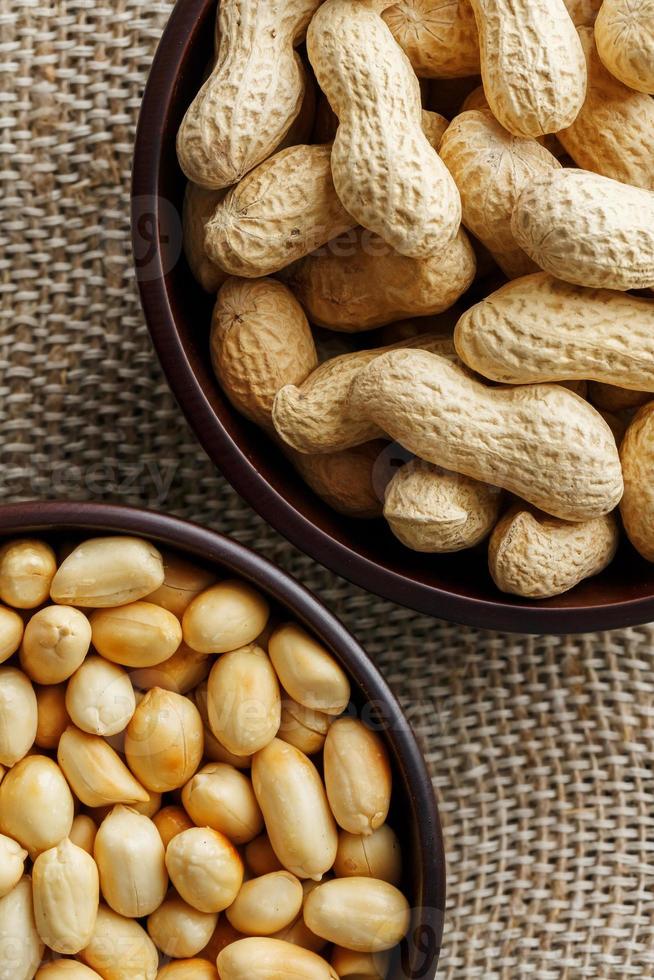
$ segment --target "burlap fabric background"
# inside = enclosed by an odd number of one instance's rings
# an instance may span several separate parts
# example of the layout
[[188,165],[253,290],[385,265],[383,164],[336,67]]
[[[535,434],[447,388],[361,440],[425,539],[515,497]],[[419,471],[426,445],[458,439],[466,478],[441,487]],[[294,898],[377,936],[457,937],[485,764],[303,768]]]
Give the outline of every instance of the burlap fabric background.
[[51,496],[110,499],[153,506],[209,524],[258,549],[319,593],[363,642],[393,685],[423,742],[439,798],[448,848],[449,894],[446,942],[440,975],[454,980],[531,978],[565,980],[654,976],[654,905],[652,873],[654,842],[654,683],[651,627],[579,638],[523,639],[460,628],[422,617],[363,593],[301,555],[260,521],[207,462],[167,389],[143,324],[132,275],[129,240],[129,183],[133,133],[144,80],[170,6],[145,0],[69,0],[46,6],[38,0],[0,0],[0,479],[3,500]]

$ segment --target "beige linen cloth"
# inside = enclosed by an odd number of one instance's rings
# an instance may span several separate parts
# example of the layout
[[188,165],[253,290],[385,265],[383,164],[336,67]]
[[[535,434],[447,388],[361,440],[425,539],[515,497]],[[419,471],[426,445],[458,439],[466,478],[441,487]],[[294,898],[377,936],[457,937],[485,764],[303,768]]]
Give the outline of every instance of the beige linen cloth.
[[0,0],[0,485],[3,500],[60,496],[121,501],[155,507],[208,524],[254,547],[318,592],[364,644],[398,694],[424,747],[439,800],[448,851],[449,891],[445,945],[439,976],[453,980],[580,980],[654,977],[654,664],[652,627],[573,638],[520,638],[453,626],[418,615],[363,593],[300,554],[254,515],[213,468],[188,429],[167,388],[143,323],[132,275],[129,234],[129,180],[134,126],[150,61],[170,9],[168,3],[149,0]]

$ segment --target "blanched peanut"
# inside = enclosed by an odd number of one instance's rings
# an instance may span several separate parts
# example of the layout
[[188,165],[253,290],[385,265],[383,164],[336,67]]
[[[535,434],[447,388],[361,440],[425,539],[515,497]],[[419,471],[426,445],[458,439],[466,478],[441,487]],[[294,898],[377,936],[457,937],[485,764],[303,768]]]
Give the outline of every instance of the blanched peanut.
[[281,863],[275,854],[267,834],[263,833],[258,837],[251,841],[245,848],[245,859],[248,870],[253,876],[260,877],[283,869]]
[[201,912],[186,903],[178,896],[171,894],[162,903],[148,918],[147,929],[150,937],[161,952],[170,957],[193,957],[204,948],[214,932],[217,922],[217,914]]
[[0,670],[0,763],[9,767],[25,756],[34,743],[38,726],[38,711],[35,693],[31,683],[23,672],[13,667],[3,666]]
[[150,819],[125,806],[120,805],[115,807],[99,827],[94,846],[94,855],[100,874],[100,883],[104,899],[115,912],[131,918],[139,918],[150,914],[163,902],[168,885],[168,877],[166,872],[164,847],[156,827]]
[[204,653],[222,653],[236,650],[253,642],[264,629],[269,616],[269,606],[265,599],[245,582],[227,580],[211,587],[194,598],[185,611],[182,622],[185,642],[194,650]]
[[4,544],[0,549],[0,600],[15,608],[30,609],[40,605],[47,599],[52,581],[56,571],[56,559],[53,549],[43,541],[28,539],[17,539]]
[[0,663],[5,661],[11,657],[18,649],[22,639],[24,627],[22,618],[13,610],[0,605]]
[[184,900],[198,910],[209,913],[220,912],[232,904],[242,885],[244,869],[240,856],[229,840],[223,835],[209,828],[192,828],[173,837],[166,850],[166,866],[173,885]]
[[280,940],[269,938],[247,938],[228,945],[218,956],[217,965],[221,980],[287,980],[291,977],[300,977],[304,980],[338,980],[337,975],[326,961],[313,952]]
[[331,963],[341,980],[385,980],[388,972],[388,954],[382,952],[373,954],[356,952],[337,946],[332,950]]
[[164,582],[164,569],[161,554],[149,541],[131,537],[92,538],[77,546],[64,560],[53,579],[50,591],[51,598],[55,603],[96,608],[115,607],[141,599],[159,587]]
[[158,792],[152,791],[146,789],[149,798],[148,801],[136,802],[130,805],[132,809],[144,816],[151,818],[161,809],[162,794]]
[[[302,909],[298,916],[290,925],[276,933],[272,938],[276,938],[311,951],[320,954],[327,944],[325,940],[311,932],[304,921]],[[303,903],[313,889],[318,886],[319,882],[307,879],[302,882],[303,894]]]
[[134,920],[120,916],[106,906],[101,904],[98,910],[95,928],[89,944],[78,956],[87,965],[101,973],[102,980],[156,980],[158,968],[158,956],[156,948],[144,929]]
[[37,728],[35,743],[39,748],[50,750],[56,749],[62,733],[71,722],[65,705],[66,689],[65,683],[57,685],[35,686],[35,692],[37,703]]
[[164,661],[154,666],[134,669],[130,673],[131,683],[138,688],[146,689],[156,687],[182,694],[188,693],[207,677],[213,661],[210,655],[200,653],[191,649],[183,640],[173,655]]
[[161,586],[146,597],[148,602],[161,606],[172,613],[180,619],[193,598],[215,582],[216,576],[214,572],[199,566],[174,553],[168,552],[163,552],[164,580]]
[[171,962],[160,969],[157,975],[157,980],[218,980],[218,976],[216,968],[213,964],[203,959],[185,959]]
[[226,910],[226,917],[233,927],[247,935],[270,936],[291,924],[299,913],[303,902],[303,890],[300,881],[293,875],[286,871],[277,871],[245,882],[233,904]]
[[71,829],[74,815],[74,802],[69,788],[59,767],[49,757],[34,755],[22,760],[9,771],[0,785],[0,832],[18,841],[33,858],[43,851],[55,846],[68,835]]
[[218,955],[225,947],[245,937],[231,926],[224,916],[220,916],[217,926],[209,942],[200,955],[215,964]]
[[283,687],[293,699],[303,706],[332,715],[340,714],[348,704],[350,696],[350,685],[346,674],[332,655],[299,625],[288,622],[275,630],[269,641],[269,652],[273,665]]
[[219,763],[204,765],[183,788],[182,801],[186,810],[196,826],[209,827],[222,833],[237,845],[248,843],[260,833],[263,827],[263,819],[248,777],[232,766]]
[[114,735],[124,730],[134,714],[136,706],[134,691],[128,673],[119,666],[96,655],[90,655],[70,679],[66,692],[66,707],[70,717],[76,726],[87,733],[102,736]]
[[385,822],[390,804],[392,785],[390,766],[386,749],[381,738],[358,720],[344,717],[336,720],[330,728],[326,739],[323,758],[325,786],[330,807],[339,826],[350,833],[369,835]]
[[307,755],[311,755],[321,751],[324,744],[327,731],[332,720],[330,715],[307,708],[290,698],[284,698],[282,702],[282,709],[281,722],[278,737],[284,741],[289,742]]
[[110,609],[99,610],[91,614],[93,645],[102,656],[116,663],[131,667],[149,667],[163,662],[174,654],[182,640],[182,631],[178,618],[163,608],[150,602],[138,601]]
[[79,814],[74,818],[71,830],[69,836],[71,842],[85,851],[90,855],[93,855],[94,844],[97,832],[97,828],[93,819],[89,816],[85,814]]
[[185,830],[192,828],[194,825],[184,809],[179,806],[172,805],[162,808],[158,813],[153,816],[152,820],[158,831],[162,840],[165,850],[173,837]]
[[337,877],[370,877],[383,880],[398,887],[401,878],[402,870],[402,858],[400,846],[397,836],[387,824],[383,824],[369,836],[355,835],[345,831],[340,831],[338,849],[334,867],[334,871]]
[[44,945],[37,933],[33,914],[31,881],[29,877],[23,877],[15,887],[5,896],[0,899],[0,980],[32,980],[41,961],[44,949]]
[[20,880],[23,874],[25,860],[28,855],[18,842],[4,834],[0,834],[0,899],[8,894]]
[[40,854],[34,863],[32,883],[35,920],[38,933],[45,944],[51,949],[64,954],[76,954],[87,945],[93,933],[99,902],[99,887],[98,870],[92,856],[65,838],[59,845]]
[[251,754],[243,755],[237,755],[231,752],[215,737],[209,726],[208,701],[208,683],[204,681],[194,690],[193,699],[202,718],[204,729],[204,752],[207,759],[214,762],[221,762],[239,769],[250,768],[252,758]]
[[23,669],[33,681],[43,684],[56,684],[68,679],[82,663],[89,649],[91,638],[91,629],[89,621],[83,613],[73,607],[52,605],[44,608],[34,614],[25,628],[20,654],[20,661]]
[[70,725],[61,737],[57,754],[58,761],[76,796],[87,806],[98,807],[116,803],[130,804],[139,802],[149,803],[149,795],[142,785],[138,783],[117,754],[100,736],[90,735]]
[[261,749],[275,737],[281,721],[281,702],[278,680],[268,655],[258,647],[252,645],[225,654],[216,661],[209,675],[207,693],[207,703],[209,723],[212,732],[227,749],[237,755],[249,755]]
[[384,881],[366,877],[338,878],[320,885],[311,892],[306,901],[304,909],[305,924],[316,934],[331,942],[355,951],[373,953],[389,949],[395,946],[406,934],[410,920],[409,906],[404,896],[398,889]]
[[333,866],[338,842],[336,827],[328,805],[322,781],[313,763],[295,747],[275,738],[271,743],[255,755],[252,767],[253,788],[264,817],[266,828],[273,850],[285,868],[299,877],[319,880]]
[[39,969],[35,976],[35,980],[102,980],[99,974],[95,971],[81,963],[70,959],[60,959],[46,964]]
[[154,688],[147,693],[138,706],[126,730],[125,751],[128,764],[141,783],[148,789],[158,792],[164,792],[183,786],[198,768],[203,754],[203,733],[201,717],[191,700],[181,695],[158,688]]

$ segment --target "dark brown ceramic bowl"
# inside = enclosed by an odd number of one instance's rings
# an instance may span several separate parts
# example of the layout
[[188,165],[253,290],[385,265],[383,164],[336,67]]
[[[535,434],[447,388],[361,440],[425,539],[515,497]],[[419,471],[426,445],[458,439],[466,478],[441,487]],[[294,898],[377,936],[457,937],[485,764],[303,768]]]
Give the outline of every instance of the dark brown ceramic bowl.
[[384,736],[394,769],[394,797],[389,821],[405,846],[405,878],[403,887],[414,911],[413,926],[389,975],[390,980],[434,980],[442,936],[445,895],[445,865],[441,827],[431,784],[420,750],[399,705],[381,675],[349,632],[313,595],[284,572],[240,544],[200,526],[154,512],[113,505],[60,502],[39,502],[0,506],[0,539],[35,534],[52,541],[102,534],[135,534],[225,574],[245,579],[266,595],[281,614],[301,622],[334,654],[352,680],[352,710]]
[[654,567],[643,560],[625,543],[611,568],[562,597],[533,603],[498,592],[488,573],[485,548],[448,556],[420,555],[401,546],[381,520],[371,522],[348,519],[335,513],[307,488],[272,442],[260,431],[240,417],[224,397],[211,371],[208,340],[212,301],[195,283],[179,250],[181,206],[185,182],[176,161],[175,134],[184,113],[198,89],[211,53],[216,0],[178,0],[156,55],[142,105],[134,162],[134,247],[143,306],[154,343],[174,393],[207,453],[239,492],[271,524],[301,549],[359,586],[417,610],[462,623],[517,632],[579,632],[633,625],[654,619]]

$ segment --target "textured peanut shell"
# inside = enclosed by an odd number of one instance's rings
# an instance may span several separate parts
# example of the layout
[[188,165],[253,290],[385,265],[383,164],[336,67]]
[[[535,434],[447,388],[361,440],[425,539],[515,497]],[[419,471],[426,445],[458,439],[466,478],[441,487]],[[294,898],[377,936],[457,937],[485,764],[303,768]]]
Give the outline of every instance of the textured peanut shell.
[[[486,110],[492,114],[491,110],[482,85],[471,91],[462,103],[459,111],[459,115],[470,110]],[[552,134],[547,135],[536,137],[538,143],[544,147],[558,160],[562,159],[567,153],[559,141],[556,135]]]
[[588,25],[592,26],[595,22],[598,12],[602,5],[602,0],[564,0],[566,7],[575,26],[584,26]]
[[517,242],[541,268],[555,276],[575,284],[623,291],[654,286],[654,193],[582,170],[564,169],[536,177],[520,195],[512,216],[512,230]]
[[333,452],[310,454],[299,453],[286,446],[285,451],[299,474],[313,491],[333,509],[339,513],[360,519],[381,517],[382,505],[375,483],[375,466],[387,443],[381,440],[373,440],[360,445]]
[[232,185],[269,156],[284,139],[301,109],[306,85],[304,66],[292,47],[300,38],[320,0],[225,0],[220,6],[218,26],[220,43],[216,65],[186,113],[177,135],[177,152],[180,166],[189,179],[205,187],[219,189]]
[[604,0],[595,25],[595,32],[600,56],[609,71],[629,87],[643,93],[654,93],[654,0]]
[[572,123],[581,108],[585,97],[586,75],[585,61],[578,36],[563,0],[471,0],[479,32],[481,56],[481,69],[485,92],[493,114],[503,126],[516,136],[535,137],[556,132]]
[[533,385],[510,389],[488,388],[442,357],[428,351],[398,350],[382,354],[357,373],[350,389],[349,410],[353,415],[369,419],[409,451],[434,464],[513,492],[549,513],[564,519],[581,521],[607,513],[619,503],[623,488],[621,470],[613,434],[599,414],[577,395],[557,385]]
[[[339,123],[338,118],[331,108],[324,94],[320,93],[317,103],[312,143],[331,143],[335,138]],[[421,122],[424,133],[433,148],[437,150],[442,136],[450,122],[439,112],[423,109],[421,115]]]
[[641,555],[650,561],[654,561],[654,400],[641,408],[628,428],[620,448],[620,454],[624,476],[625,489],[620,509],[625,530],[631,542]]
[[572,125],[558,133],[559,140],[579,167],[643,188],[654,190],[654,151],[652,147],[652,134],[654,130],[654,100],[645,94],[633,91],[615,78],[603,65],[596,49],[592,27],[582,27],[579,32],[587,63],[588,87],[584,105]]
[[422,131],[420,87],[410,63],[373,6],[349,0],[326,0],[315,14],[307,34],[307,50],[319,84],[340,121],[332,149],[331,162],[335,189],[346,210],[364,227],[375,232],[399,252],[417,258],[443,249],[454,237],[460,222],[460,202],[457,187]]
[[442,252],[423,258],[411,258],[396,251],[374,233],[358,227],[316,253],[306,256],[282,274],[284,278],[314,324],[345,332],[360,332],[407,317],[429,316],[445,311],[468,289],[475,277],[476,263],[474,251],[464,230],[460,229],[453,241]]
[[405,545],[415,551],[430,553],[450,553],[473,547],[488,535],[498,518],[502,495],[498,489],[460,474],[446,471],[422,460],[414,459],[400,468],[392,479],[386,490],[384,515],[393,533]]
[[186,259],[194,277],[206,292],[215,293],[226,279],[228,274],[222,270],[208,258],[205,248],[205,236],[206,224],[225,194],[224,190],[209,190],[189,181],[186,189],[183,207],[183,246]]
[[584,579],[598,574],[608,566],[615,555],[619,540],[618,524],[614,516],[609,514],[585,522],[569,523],[543,514],[533,513],[518,504],[500,520],[491,537],[489,544],[489,569],[494,582],[501,591],[530,598],[545,598],[566,593]]
[[307,254],[355,225],[356,221],[346,212],[335,191],[331,169],[331,147],[327,145],[300,145],[279,152],[259,166],[230,191],[216,209],[206,226],[205,247],[208,257],[231,275],[254,277],[269,275]]
[[489,111],[473,110],[463,113],[454,119],[442,139],[440,152],[443,160],[455,179],[461,195],[464,224],[486,247],[507,277],[512,278],[537,270],[535,264],[516,243],[511,230],[511,215],[516,201],[522,189],[534,176],[561,167],[555,157],[537,141],[513,136],[497,122]]
[[515,280],[499,289],[464,313],[456,326],[454,338],[457,353],[469,367],[493,381],[511,384],[591,379],[630,389],[654,391],[654,301],[613,291],[575,286],[541,272]]
[[406,347],[423,347],[450,357],[455,356],[451,338],[429,335],[423,335],[409,340],[402,340],[390,347],[351,352],[324,362],[298,387],[289,385],[279,391],[275,399],[272,418],[277,433],[284,442],[300,453],[330,453],[344,450],[381,437],[384,432],[365,414],[353,413],[349,408],[348,393],[352,381],[359,371],[386,351]]
[[231,403],[246,417],[264,427],[270,427],[272,406],[276,392],[286,384],[301,384],[317,366],[318,362],[314,341],[304,312],[290,290],[282,283],[267,278],[254,280],[229,278],[221,288],[213,312],[210,340],[212,364],[218,380]]
[[405,52],[418,76],[434,78],[466,77],[480,73],[480,57],[478,35],[473,11],[469,0],[402,0],[384,10],[383,16],[395,39]]

